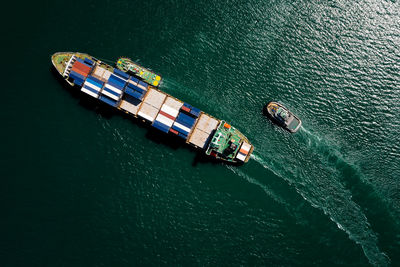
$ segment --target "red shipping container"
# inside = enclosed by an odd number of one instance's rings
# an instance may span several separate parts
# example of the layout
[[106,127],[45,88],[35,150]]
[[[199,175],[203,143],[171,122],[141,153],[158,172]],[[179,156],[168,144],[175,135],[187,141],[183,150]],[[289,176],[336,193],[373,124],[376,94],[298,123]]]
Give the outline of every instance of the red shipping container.
[[178,135],[178,132],[176,130],[170,129],[169,131],[177,135]]
[[81,70],[81,71],[86,73],[87,75],[90,71],[92,69],[88,66],[77,61],[76,61],[73,66],[74,67],[75,67]]
[[74,71],[84,76],[85,77],[87,77],[87,73],[84,72],[74,66],[72,69],[72,71]]
[[190,109],[184,106],[182,106],[181,109],[187,112],[190,112]]
[[161,111],[158,113],[172,120],[175,120],[175,117],[172,116],[162,111]]

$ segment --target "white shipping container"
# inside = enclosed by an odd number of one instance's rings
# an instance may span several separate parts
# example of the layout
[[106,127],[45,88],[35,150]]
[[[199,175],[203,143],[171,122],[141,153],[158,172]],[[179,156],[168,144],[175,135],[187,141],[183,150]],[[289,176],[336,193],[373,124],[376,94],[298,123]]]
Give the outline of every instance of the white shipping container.
[[190,137],[189,142],[190,143],[202,148],[205,146],[206,142],[210,136],[210,134],[208,133],[206,133],[196,128],[196,129],[193,130],[193,132]]
[[91,88],[99,92],[101,89],[101,88],[93,84],[88,81],[85,81],[84,86],[90,87]]
[[106,87],[111,90],[119,94],[122,94],[122,91],[119,89],[107,83],[105,86]]
[[156,117],[156,121],[158,121],[170,127],[173,125],[174,121],[172,119],[168,118],[161,114],[158,114],[157,119]]
[[168,96],[164,104],[167,105],[172,108],[176,110],[181,110],[179,109],[183,106],[183,102],[175,99],[169,96]]
[[120,108],[126,111],[127,111],[132,114],[136,115],[140,105],[140,103],[139,101],[137,105],[135,105],[127,101],[122,100],[120,106]]
[[114,101],[118,101],[119,99],[119,97],[114,95],[115,94],[112,94],[108,92],[105,90],[104,91],[103,89],[102,94],[107,96],[110,97],[110,98],[116,100]]
[[154,89],[149,89],[143,101],[143,102],[147,103],[152,106],[158,109],[160,109],[166,97],[167,96],[163,93]]
[[138,115],[152,122],[153,122],[156,117],[158,113],[158,109],[154,107],[149,104],[145,103],[143,103],[140,108]]
[[162,111],[174,117],[175,118],[176,118],[179,112],[179,110],[174,109],[171,107],[165,104],[161,107],[161,111]]
[[177,122],[174,122],[174,125],[189,133],[190,133],[191,129]]
[[102,78],[106,80],[107,81],[111,75],[112,73],[109,71],[105,69],[104,70],[104,74],[103,72]]
[[95,98],[98,98],[98,94],[96,94],[93,92],[82,87],[81,91]]

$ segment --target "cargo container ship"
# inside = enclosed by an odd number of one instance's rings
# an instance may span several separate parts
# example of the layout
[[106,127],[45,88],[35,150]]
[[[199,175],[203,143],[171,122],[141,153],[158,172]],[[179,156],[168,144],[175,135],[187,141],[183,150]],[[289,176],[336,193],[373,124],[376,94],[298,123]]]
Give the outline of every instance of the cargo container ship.
[[72,52],[60,52],[52,55],[51,59],[55,69],[59,72],[69,85],[77,87],[84,93],[126,113],[151,124],[151,126],[167,134],[176,135],[190,145],[205,152],[205,154],[222,161],[233,163],[244,163],[248,161],[254,148],[245,136],[233,126],[208,114],[189,104],[175,98],[157,88],[161,84],[162,77],[126,58],[119,58],[116,63],[116,68],[84,53]]

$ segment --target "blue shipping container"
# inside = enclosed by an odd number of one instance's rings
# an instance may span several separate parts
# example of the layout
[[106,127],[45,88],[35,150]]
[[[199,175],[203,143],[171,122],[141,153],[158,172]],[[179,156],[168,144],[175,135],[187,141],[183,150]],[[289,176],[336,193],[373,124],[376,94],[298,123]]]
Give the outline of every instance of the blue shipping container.
[[85,58],[84,61],[86,63],[92,66],[93,66],[94,62],[91,60],[87,58]]
[[93,76],[89,75],[88,78],[89,79],[90,79],[95,82],[101,85],[100,88],[104,83],[104,82],[100,80]]
[[127,89],[126,87],[125,93],[133,97],[141,100],[143,98],[143,94],[141,94],[141,93],[134,90],[128,87]]
[[117,84],[120,86],[117,86],[122,88],[124,87],[126,82],[125,81],[118,77],[113,74],[112,74],[109,79],[108,81],[111,82],[115,83],[113,84]]
[[130,80],[137,84],[139,80],[136,78],[132,76],[131,75]]
[[142,81],[139,81],[139,84],[143,86],[147,89],[148,88],[148,84]]
[[168,133],[168,132],[170,128],[171,127],[169,127],[166,125],[165,125],[158,121],[153,121],[155,122],[151,125],[154,127],[166,133]]
[[193,107],[189,104],[187,103],[186,103],[185,103],[182,105],[190,109]]
[[187,135],[186,135],[182,133],[178,133],[178,136],[186,140],[187,139]]
[[145,93],[147,91],[137,86],[130,83],[129,84],[128,82],[127,87],[132,88],[132,89],[141,93]]
[[102,101],[114,107],[117,105],[117,102],[106,96],[102,95],[98,98]]
[[84,82],[84,81],[79,78],[75,78],[77,79],[74,79],[74,84],[78,86],[82,86]]
[[98,91],[97,91],[92,88],[87,86],[84,86],[82,87],[96,94],[98,94]]
[[117,93],[112,90],[111,90],[106,87],[104,87],[103,90],[108,92],[109,93],[114,95],[118,97],[121,95]]
[[84,76],[74,71],[71,71],[69,75],[70,78],[75,79],[78,77],[79,78],[82,80],[86,79],[85,78]]
[[129,95],[124,95],[123,98],[123,100],[128,102],[136,106],[140,104],[141,102],[141,100],[135,98]]
[[194,118],[182,113],[179,113],[178,117],[177,117],[176,121],[190,128],[192,127],[195,121],[195,118]]
[[193,125],[193,123],[191,124],[181,119],[177,119],[175,120],[178,124],[179,123],[185,126],[186,127],[190,128],[191,129]]
[[87,81],[89,83],[94,85],[100,88],[102,88],[103,85],[98,83],[94,81],[89,78],[85,81]]
[[127,80],[127,78],[128,80],[130,76],[126,73],[116,68],[114,68],[114,74],[115,74]]
[[190,133],[188,132],[187,132],[179,127],[178,127],[175,125],[173,125],[172,128],[173,129],[179,132],[180,133],[182,133],[187,135]]
[[198,117],[200,114],[201,110],[197,108],[193,107],[192,108],[190,112],[190,113],[196,117]]
[[109,80],[107,83],[108,84],[122,91],[123,91],[123,87],[121,85]]

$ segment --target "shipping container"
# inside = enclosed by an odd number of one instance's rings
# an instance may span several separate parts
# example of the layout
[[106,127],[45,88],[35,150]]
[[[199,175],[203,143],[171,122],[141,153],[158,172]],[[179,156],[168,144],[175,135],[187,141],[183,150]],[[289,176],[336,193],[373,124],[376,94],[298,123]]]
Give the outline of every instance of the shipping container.
[[190,111],[190,109],[188,107],[184,106],[182,106],[181,109],[182,110],[189,113]]
[[82,86],[84,82],[85,81],[79,78],[75,78],[77,79],[74,79],[74,84],[78,86]]
[[169,127],[171,127],[173,124],[174,122],[175,121],[159,113],[157,117],[156,116],[156,121],[158,121],[168,126]]
[[75,63],[74,61],[73,67],[77,68],[86,73],[89,73],[91,69],[91,67],[86,64],[76,61]]
[[190,112],[190,114],[191,114],[196,117],[198,117],[200,114],[201,110],[197,108],[193,107],[192,108]]
[[72,67],[71,71],[73,71],[80,74],[85,77],[89,74],[87,73],[82,71],[76,67],[74,67],[76,66]]
[[69,75],[69,77],[75,80],[77,78],[79,78],[81,80],[85,80],[85,76],[82,75],[76,72],[72,71],[71,71]]
[[117,105],[117,102],[110,98],[104,95],[102,95],[98,98],[102,101],[114,107]]
[[101,87],[99,87],[87,81],[84,83],[84,87],[85,86],[92,88],[92,89],[97,91],[99,92],[101,91]]
[[144,93],[147,91],[133,84],[129,83],[128,83],[126,87],[128,87],[143,94]]
[[101,79],[103,79],[103,76],[105,69],[98,66],[96,66],[92,74]]
[[170,127],[169,132],[170,132],[177,135],[179,134],[179,132],[171,128]]
[[179,132],[178,135],[180,137],[186,140],[188,135],[187,135],[183,133]]
[[81,91],[95,98],[98,98],[98,91],[95,90],[87,86],[83,86],[81,89]]
[[184,133],[188,135],[191,129],[179,123],[178,123],[175,121],[172,127],[175,130],[179,132]]
[[148,84],[144,82],[139,80],[138,83],[138,87],[140,87],[146,90],[147,90],[148,86]]
[[189,108],[187,109],[192,109],[192,106],[190,104],[186,103],[184,103],[183,106]]
[[206,144],[207,146],[208,141],[211,137],[211,135],[210,133],[206,133],[201,130],[197,128],[196,127],[193,131],[193,132],[190,137],[189,142],[190,143],[197,146],[201,148],[205,148]]
[[125,93],[135,98],[142,100],[143,98],[143,94],[140,93],[128,87],[125,89]]
[[86,82],[87,82],[97,87],[102,88],[103,86],[103,82],[100,81],[99,83],[98,80],[96,79],[97,81],[93,80],[93,79],[88,77],[86,80]]
[[104,83],[104,82],[97,78],[91,75],[89,75],[88,78],[89,79],[92,81],[97,83],[101,85],[101,87]]
[[108,83],[104,86],[118,94],[119,95],[121,95],[123,91],[119,89]]
[[128,95],[124,95],[122,99],[120,104],[120,108],[132,114],[136,115],[138,111],[141,101]]
[[155,122],[151,125],[154,127],[162,131],[163,132],[168,133],[168,132],[170,128],[169,126],[165,125],[162,123],[158,121],[153,121]]
[[93,66],[94,64],[95,63],[91,60],[87,58],[85,58],[84,61],[84,63],[89,64],[87,65]]
[[219,121],[216,119],[204,113],[202,113],[199,118],[195,128],[198,129],[202,130],[203,132],[210,133],[218,127]]
[[195,118],[193,118],[185,114],[181,113],[179,113],[178,118],[177,116],[176,121],[190,128],[194,125],[195,121]]
[[107,95],[112,98],[116,100],[118,100],[120,96],[121,95],[113,91],[106,87],[104,87],[102,93]]
[[131,76],[129,80],[129,83],[137,85],[139,80],[136,78],[132,76]]
[[173,98],[174,97],[168,96],[167,99],[166,99],[164,104],[172,108],[173,109],[177,110],[179,111],[183,104],[184,103],[180,101]]
[[161,112],[162,111],[166,113],[175,118],[176,118],[179,112],[179,111],[165,104],[163,104],[161,108]]
[[156,117],[158,113],[158,109],[149,104],[144,102],[141,106],[138,112],[138,115],[147,120],[153,122]]
[[76,58],[76,61],[90,68],[91,70],[92,66],[84,62],[85,61],[79,58]]
[[157,108],[157,112],[160,109],[166,97],[165,93],[163,93],[154,89],[149,89],[143,101],[156,108]]
[[113,73],[120,77],[126,80],[128,80],[130,76],[126,73],[116,68],[115,67],[113,72],[115,72]]
[[119,85],[123,88],[125,86],[126,82],[127,81],[119,77],[114,74],[111,74],[108,80],[110,82],[112,82]]
[[160,114],[172,120],[173,121],[175,121],[175,117],[161,110],[160,109],[159,114]]
[[106,81],[108,81],[112,73],[106,69],[104,69],[104,74],[103,72],[102,78]]

